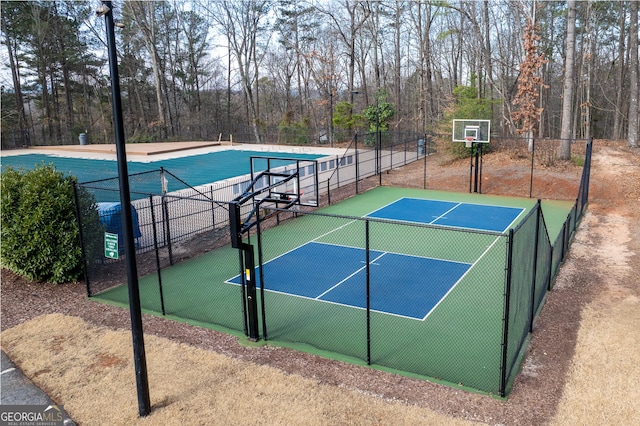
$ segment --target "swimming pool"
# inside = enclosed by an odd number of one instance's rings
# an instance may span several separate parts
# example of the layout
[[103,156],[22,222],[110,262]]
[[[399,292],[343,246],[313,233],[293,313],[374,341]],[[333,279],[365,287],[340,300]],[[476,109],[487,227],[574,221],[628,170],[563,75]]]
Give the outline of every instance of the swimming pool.
[[[192,186],[196,186],[245,175],[250,173],[250,156],[267,156],[273,158],[291,158],[305,160],[313,160],[325,156],[318,154],[306,154],[282,152],[272,152],[245,150],[225,150],[202,154],[186,156],[149,162],[127,161],[129,175],[158,169],[162,167],[186,182]],[[118,177],[117,161],[64,157],[42,154],[26,154],[2,157],[2,169],[8,166],[19,169],[31,170],[42,164],[52,164],[59,172],[76,177],[79,182],[85,182]]]

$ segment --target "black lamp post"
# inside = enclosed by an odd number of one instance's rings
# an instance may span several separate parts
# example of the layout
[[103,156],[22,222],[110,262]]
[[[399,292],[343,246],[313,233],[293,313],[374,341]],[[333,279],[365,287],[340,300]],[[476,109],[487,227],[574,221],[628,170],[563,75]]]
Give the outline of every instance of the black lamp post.
[[137,272],[133,226],[132,210],[129,185],[120,90],[113,15],[111,1],[103,1],[96,12],[98,17],[105,16],[108,53],[111,84],[112,107],[121,203],[121,215],[126,262],[134,357],[134,361],[138,398],[139,416],[145,416],[151,412],[149,390],[142,324],[142,319]]
[[329,137],[330,147],[333,147],[334,132],[333,115],[333,88],[330,88],[330,109],[329,113],[330,117],[329,130]]

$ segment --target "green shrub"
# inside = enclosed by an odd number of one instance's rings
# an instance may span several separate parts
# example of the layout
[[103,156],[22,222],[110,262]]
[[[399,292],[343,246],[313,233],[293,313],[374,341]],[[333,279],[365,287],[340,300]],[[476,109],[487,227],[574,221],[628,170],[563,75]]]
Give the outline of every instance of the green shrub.
[[584,157],[578,156],[572,156],[571,158],[571,162],[576,166],[583,167],[584,165],[585,160]]
[[[29,171],[8,168],[1,174],[1,202],[0,259],[2,266],[11,270],[33,281],[46,281],[54,283],[61,283],[77,280],[82,274],[82,253],[76,216],[76,211],[73,186],[74,178],[60,173],[51,165],[43,165]],[[99,234],[100,223],[95,203],[92,196],[85,190],[79,190],[80,210],[89,235]],[[100,241],[94,241],[86,246],[89,256],[96,256]]]

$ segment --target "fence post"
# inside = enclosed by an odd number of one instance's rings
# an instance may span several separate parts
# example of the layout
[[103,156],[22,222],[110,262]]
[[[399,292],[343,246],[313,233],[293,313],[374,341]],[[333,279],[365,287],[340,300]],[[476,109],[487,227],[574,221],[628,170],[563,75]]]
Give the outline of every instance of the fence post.
[[530,180],[529,197],[530,198],[532,198],[533,178],[534,170],[535,147],[535,138],[532,138],[532,142],[531,161]]
[[164,302],[162,282],[161,271],[161,264],[159,255],[159,251],[157,239],[157,233],[155,216],[153,199],[153,195],[149,195],[150,206],[151,210],[151,215],[153,234],[154,247],[158,277],[158,283],[162,314],[166,315]]
[[571,213],[569,213],[563,227],[563,237],[562,246],[561,261],[563,262],[565,258],[567,252],[568,236],[571,232],[570,229]]
[[[425,144],[423,156],[423,189],[426,189],[427,171],[427,156],[428,148],[426,136],[426,132],[425,134]],[[418,151],[416,151],[417,156],[418,155]]]
[[506,387],[508,378],[507,375],[508,335],[510,307],[510,299],[512,275],[513,245],[513,238],[514,234],[513,229],[510,229],[508,234],[507,251],[507,257],[505,291],[503,322],[502,360],[501,361],[501,382],[499,386],[499,393],[502,398],[506,395]]
[[378,173],[379,186],[382,186],[382,147],[381,134],[379,128],[376,133],[377,133],[377,145],[376,149],[377,157],[376,155],[377,161],[377,175]]
[[[213,201],[211,202],[212,222],[212,229],[215,233],[215,204]],[[214,198],[214,196],[213,185],[209,187],[210,189],[210,194],[211,200],[215,199]]]
[[[402,165],[406,166],[407,162],[407,160],[408,140],[405,140],[404,145],[404,164]],[[416,161],[417,159],[419,157],[416,157]],[[417,155],[417,150],[416,153]]]
[[531,308],[530,317],[529,332],[533,332],[533,323],[536,311],[536,291],[537,269],[537,263],[539,247],[539,233],[541,210],[541,201],[539,198],[536,205],[537,214],[536,212],[536,224],[535,228],[536,232],[534,243],[533,264],[531,300]]
[[260,290],[261,312],[262,324],[262,328],[263,338],[267,340],[266,310],[265,304],[264,283],[263,251],[262,248],[262,238],[260,213],[259,208],[256,212],[256,231],[257,237],[258,259]]
[[[590,180],[590,175],[592,155],[593,145],[593,138],[590,138],[587,147],[587,153],[584,167],[586,168],[586,172],[585,177],[586,182],[584,184],[583,197],[584,199],[583,206],[587,204],[588,200]],[[583,212],[581,212],[582,217]]]
[[550,264],[549,273],[547,279],[547,291],[550,291],[552,288],[552,284],[554,275],[553,264],[554,247],[550,242],[549,266]]
[[87,264],[86,249],[84,239],[82,218],[79,203],[79,198],[77,190],[77,184],[74,180],[73,184],[73,188],[75,201],[76,213],[76,217],[78,225],[80,243],[81,247],[81,255],[83,267],[83,273],[86,287],[87,297],[91,297],[90,284],[88,277],[87,270]]
[[366,322],[367,356],[367,365],[371,365],[371,344],[370,321],[370,251],[369,220],[365,220],[365,228],[366,260],[365,258],[366,266]]
[[168,247],[168,251],[169,255],[170,265],[173,265],[172,247],[171,243],[170,220],[169,215],[168,206],[165,195],[163,193],[161,203],[162,203],[163,219],[163,226],[165,241]]
[[356,190],[356,194],[360,193],[359,192],[358,188],[359,174],[359,159],[357,142],[358,138],[358,134],[356,133],[354,137],[355,155],[355,162],[356,160],[355,167],[355,174],[356,174],[355,178]]

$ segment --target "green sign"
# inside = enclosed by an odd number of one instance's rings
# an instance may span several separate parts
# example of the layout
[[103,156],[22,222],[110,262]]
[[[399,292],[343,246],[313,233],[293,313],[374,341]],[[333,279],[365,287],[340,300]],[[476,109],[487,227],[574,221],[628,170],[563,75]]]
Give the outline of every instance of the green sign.
[[105,232],[104,236],[104,240],[105,258],[118,259],[119,248],[118,247],[118,235],[106,232]]

